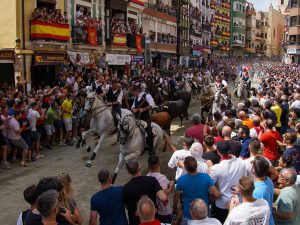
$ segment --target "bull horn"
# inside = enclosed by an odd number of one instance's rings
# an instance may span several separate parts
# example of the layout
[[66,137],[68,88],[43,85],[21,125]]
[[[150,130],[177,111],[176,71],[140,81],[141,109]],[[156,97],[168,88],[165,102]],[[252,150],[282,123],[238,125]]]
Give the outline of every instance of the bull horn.
[[163,106],[163,108],[168,109],[168,106]]

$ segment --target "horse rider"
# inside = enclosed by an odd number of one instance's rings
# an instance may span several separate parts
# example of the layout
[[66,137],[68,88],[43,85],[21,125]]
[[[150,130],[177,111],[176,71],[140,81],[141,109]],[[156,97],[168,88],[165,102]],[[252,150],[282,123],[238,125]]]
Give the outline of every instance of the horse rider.
[[135,97],[132,107],[132,112],[134,113],[135,117],[146,122],[147,124],[147,128],[146,126],[145,130],[147,134],[146,142],[148,150],[150,155],[154,153],[153,148],[153,139],[154,139],[152,131],[150,114],[150,110],[151,110],[155,107],[155,103],[153,97],[149,94],[142,92],[141,87],[142,86],[136,85],[138,86],[134,86],[132,90]]
[[123,92],[120,87],[120,82],[119,84],[118,80],[114,79],[113,81],[112,79],[112,83],[106,95],[107,104],[112,106],[112,113],[116,127],[117,127],[119,119],[121,118],[121,109],[123,96]]
[[223,95],[224,94],[225,94],[229,93],[227,92],[227,88],[228,84],[227,83],[223,78],[222,76],[218,75],[217,75],[215,79],[215,89],[216,91],[221,90],[222,90]]
[[98,74],[98,79],[96,80],[95,81],[92,86],[93,86],[93,90],[100,96],[102,96],[102,97],[106,95],[106,94],[109,90],[109,85],[106,84],[104,76],[101,73],[99,76]]

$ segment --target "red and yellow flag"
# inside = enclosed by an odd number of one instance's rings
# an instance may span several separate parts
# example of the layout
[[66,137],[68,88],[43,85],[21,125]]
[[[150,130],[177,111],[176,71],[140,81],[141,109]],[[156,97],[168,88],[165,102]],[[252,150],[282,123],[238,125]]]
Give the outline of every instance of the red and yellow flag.
[[69,41],[70,39],[70,29],[69,24],[65,24],[49,23],[37,20],[33,20],[32,22],[31,20],[31,33],[30,35],[31,39],[51,39],[63,41]]
[[136,35],[136,40],[135,38],[136,45],[136,49],[138,53],[142,53],[143,51],[143,46],[142,42],[143,40],[143,36],[141,35]]

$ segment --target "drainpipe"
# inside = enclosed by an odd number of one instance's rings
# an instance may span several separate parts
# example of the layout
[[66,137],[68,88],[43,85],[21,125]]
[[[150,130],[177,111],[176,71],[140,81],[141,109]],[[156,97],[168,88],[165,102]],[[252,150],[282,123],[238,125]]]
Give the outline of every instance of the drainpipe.
[[[23,59],[23,78],[25,81],[27,76],[26,67],[26,56],[24,52],[25,48],[25,0],[22,0],[21,9],[22,7],[21,11],[22,21],[22,43]],[[25,93],[27,93],[27,81],[25,84]]]

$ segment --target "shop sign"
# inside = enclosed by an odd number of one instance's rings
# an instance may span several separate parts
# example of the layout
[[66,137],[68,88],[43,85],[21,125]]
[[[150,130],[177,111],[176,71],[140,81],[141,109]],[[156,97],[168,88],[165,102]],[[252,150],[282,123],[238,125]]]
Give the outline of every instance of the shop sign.
[[34,55],[34,59],[35,65],[52,65],[59,64],[63,62],[65,57],[65,54],[55,53],[39,53],[41,54],[36,54]]
[[142,55],[132,55],[131,58],[131,62],[135,63],[139,62],[143,64],[144,62],[144,56]]
[[14,51],[11,51],[8,50],[4,51],[0,51],[0,63],[14,63]]
[[126,55],[112,54],[106,54],[106,60],[109,66],[110,65],[124,65],[127,63],[125,62],[130,63],[131,61],[131,57],[130,55]]
[[85,52],[77,52],[67,51],[67,53],[69,56],[71,61],[74,65],[77,64],[78,64],[77,59],[78,59],[77,55],[80,55],[80,63],[84,65],[86,65],[90,63],[89,53]]
[[300,49],[287,49],[287,54],[300,54]]

